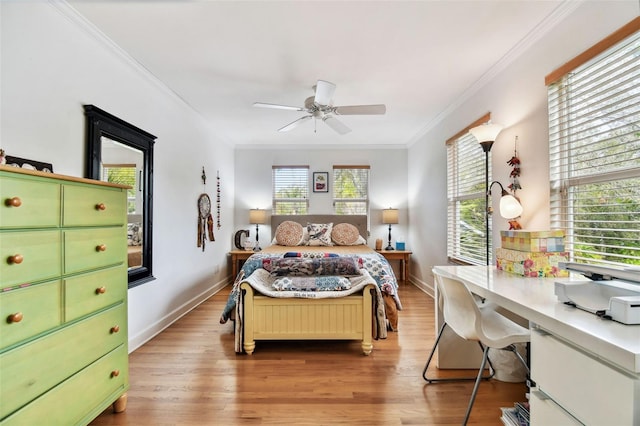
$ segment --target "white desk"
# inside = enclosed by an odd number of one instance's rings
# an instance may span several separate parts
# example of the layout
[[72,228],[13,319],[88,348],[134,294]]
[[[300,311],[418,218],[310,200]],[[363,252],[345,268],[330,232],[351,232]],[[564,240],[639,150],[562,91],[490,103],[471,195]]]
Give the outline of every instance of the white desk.
[[[584,398],[584,391],[595,398],[593,405],[602,412],[607,405],[602,403],[606,395],[617,394],[608,381],[612,376],[621,375],[627,397],[611,396],[615,400],[620,401],[616,409],[627,414],[628,424],[640,424],[640,325],[624,325],[560,303],[554,293],[554,281],[559,280],[586,280],[581,275],[574,275],[570,278],[552,278],[538,279],[521,277],[498,270],[491,266],[434,266],[434,273],[463,281],[472,292],[519,315],[533,323],[532,340],[532,377],[534,381],[541,380],[536,378],[536,364],[540,377],[550,377],[555,383],[547,383],[546,389],[552,390],[554,400],[567,398],[568,407],[561,405],[584,423],[595,422],[590,406],[590,398]],[[541,346],[547,350],[544,338],[547,333],[560,343],[561,353],[540,351]],[[587,361],[597,361],[598,365],[585,367],[581,362],[582,357]],[[564,371],[569,372],[574,366],[581,369],[571,376],[563,377]],[[536,418],[534,411],[541,403],[532,404],[532,417]],[[565,346],[572,349],[566,352],[567,358],[561,358]],[[551,376],[541,369],[556,369]],[[540,342],[536,360],[536,341]],[[547,421],[538,416],[540,425]],[[598,366],[607,366],[602,371]],[[573,398],[568,392],[578,395]]]

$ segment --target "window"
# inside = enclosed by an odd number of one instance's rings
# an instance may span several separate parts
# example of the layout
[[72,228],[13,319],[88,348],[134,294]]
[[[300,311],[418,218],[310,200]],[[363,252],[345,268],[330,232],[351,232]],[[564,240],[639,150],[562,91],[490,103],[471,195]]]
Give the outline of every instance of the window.
[[333,205],[335,214],[354,215],[366,215],[368,212],[368,200],[369,166],[333,166]]
[[[608,43],[587,61],[567,70],[551,83],[548,79],[550,188],[551,202],[550,210],[552,228],[566,230],[565,248],[572,254],[572,261],[610,266],[640,265],[640,34],[637,22],[634,30],[627,25],[608,39],[617,41]],[[631,35],[619,36],[620,31],[631,31]]]
[[[447,236],[447,254],[450,260],[466,264],[487,265],[486,252],[486,237],[485,233],[486,219],[485,157],[482,147],[468,131],[469,129],[489,121],[491,117],[487,114],[469,126],[447,141],[447,197],[448,201]],[[489,180],[491,180],[491,155],[489,151]],[[491,234],[491,221],[489,221],[489,238]],[[492,253],[491,240],[489,253]]]
[[309,199],[308,201],[309,187],[309,166],[272,166],[272,185],[273,191],[272,214],[279,215],[299,215],[308,213]]

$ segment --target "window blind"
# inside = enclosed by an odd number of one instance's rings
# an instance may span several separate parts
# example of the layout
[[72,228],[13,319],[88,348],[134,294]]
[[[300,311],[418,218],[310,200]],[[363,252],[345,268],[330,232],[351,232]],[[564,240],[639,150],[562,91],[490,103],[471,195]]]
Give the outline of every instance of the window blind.
[[272,166],[272,187],[273,191],[272,198],[272,214],[283,215],[289,215],[308,214],[309,175],[309,166]]
[[[448,203],[447,252],[449,259],[459,262],[471,264],[487,265],[486,253],[485,216],[485,200],[486,186],[484,173],[485,169],[485,156],[480,144],[470,133],[466,132],[447,143],[447,193]],[[491,156],[489,152],[489,179],[491,176]],[[490,245],[490,254],[492,249]]]
[[565,249],[570,252],[574,261],[611,266],[640,265],[640,32],[636,32],[568,73],[548,87],[549,124],[550,208],[552,228],[565,230]]
[[335,214],[356,215],[366,215],[368,212],[369,166],[333,166],[333,205]]

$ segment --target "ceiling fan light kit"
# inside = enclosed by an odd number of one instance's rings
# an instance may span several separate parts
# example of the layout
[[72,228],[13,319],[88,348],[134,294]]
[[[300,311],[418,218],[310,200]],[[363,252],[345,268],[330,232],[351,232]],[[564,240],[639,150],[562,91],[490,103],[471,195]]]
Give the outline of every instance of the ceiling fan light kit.
[[339,115],[382,115],[386,113],[386,108],[385,104],[366,105],[332,106],[332,100],[336,87],[333,83],[319,79],[313,87],[315,95],[307,98],[304,103],[304,107],[299,107],[259,102],[252,104],[256,107],[300,111],[308,114],[278,129],[279,133],[289,131],[296,127],[303,122],[312,118],[319,119],[339,134],[343,135],[348,133],[352,130],[334,116]]

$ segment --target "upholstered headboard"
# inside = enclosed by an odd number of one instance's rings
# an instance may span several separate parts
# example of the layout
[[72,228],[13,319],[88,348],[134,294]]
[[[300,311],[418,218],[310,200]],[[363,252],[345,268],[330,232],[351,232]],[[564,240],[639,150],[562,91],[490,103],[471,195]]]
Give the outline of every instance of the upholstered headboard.
[[369,235],[368,230],[368,221],[366,215],[271,215],[271,238],[273,239],[278,226],[280,224],[285,221],[293,221],[305,226],[309,223],[332,223],[335,225],[339,223],[348,223],[356,226],[362,237],[368,239]]

